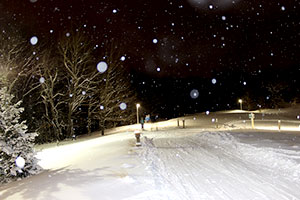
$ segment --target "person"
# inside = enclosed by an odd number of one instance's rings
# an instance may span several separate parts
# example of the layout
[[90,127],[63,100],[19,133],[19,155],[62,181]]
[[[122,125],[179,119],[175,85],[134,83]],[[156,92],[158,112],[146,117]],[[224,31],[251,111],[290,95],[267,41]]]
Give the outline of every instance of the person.
[[140,121],[141,125],[141,128],[144,129],[144,119],[142,117]]

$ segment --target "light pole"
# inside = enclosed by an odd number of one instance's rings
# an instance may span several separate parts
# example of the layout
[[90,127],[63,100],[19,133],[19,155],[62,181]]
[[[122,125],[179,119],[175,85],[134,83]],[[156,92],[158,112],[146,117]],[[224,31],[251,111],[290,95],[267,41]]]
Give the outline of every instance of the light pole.
[[244,110],[242,108],[242,101],[243,103],[242,99],[239,99],[238,101],[240,104],[240,110]]
[[140,106],[140,104],[138,103],[136,104],[137,112],[137,125],[139,122],[139,114],[138,110]]

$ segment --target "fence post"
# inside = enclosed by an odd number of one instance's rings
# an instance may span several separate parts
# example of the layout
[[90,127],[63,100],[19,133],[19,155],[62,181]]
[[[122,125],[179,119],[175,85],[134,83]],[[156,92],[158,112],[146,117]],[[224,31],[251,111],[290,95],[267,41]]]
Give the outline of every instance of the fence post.
[[179,128],[179,119],[177,119],[177,125]]
[[183,121],[183,128],[185,128],[185,120],[183,118],[182,123]]
[[280,132],[281,128],[281,120],[278,120],[278,129]]

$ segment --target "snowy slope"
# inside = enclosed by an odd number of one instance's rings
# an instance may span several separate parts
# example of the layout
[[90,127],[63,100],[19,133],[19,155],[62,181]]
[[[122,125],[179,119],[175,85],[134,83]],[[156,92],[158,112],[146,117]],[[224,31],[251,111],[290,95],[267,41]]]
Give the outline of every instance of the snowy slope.
[[[247,117],[245,113],[235,114],[228,114],[220,113],[216,116],[220,119],[220,128],[216,129],[211,120],[216,114],[212,113],[208,116],[201,114],[194,116],[190,116],[189,128],[183,129],[177,127],[177,119],[167,121],[156,124],[147,124],[146,129],[142,135],[142,147],[136,147],[133,131],[138,126],[124,127],[114,131],[120,133],[106,136],[82,139],[74,143],[43,148],[38,152],[37,156],[40,160],[40,165],[45,169],[43,173],[20,181],[11,183],[0,187],[0,199],[15,200],[32,199],[46,200],[75,199],[126,199],[130,200],[145,199],[210,199],[223,200],[232,199],[236,200],[253,199],[275,199],[281,200],[300,199],[300,136],[297,126],[294,131],[287,134],[283,131],[245,130],[238,126]],[[229,124],[226,128],[221,122]],[[237,129],[231,130],[233,124]],[[262,127],[266,125],[262,122]]]

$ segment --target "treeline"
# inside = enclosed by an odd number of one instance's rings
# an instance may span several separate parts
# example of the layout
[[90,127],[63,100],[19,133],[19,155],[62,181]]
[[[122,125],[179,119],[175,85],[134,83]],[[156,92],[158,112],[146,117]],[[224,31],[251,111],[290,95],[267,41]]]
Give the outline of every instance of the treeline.
[[7,87],[9,93],[13,94],[16,102],[22,100],[22,105],[25,109],[21,117],[26,120],[30,131],[38,132],[37,143],[43,143],[61,140],[83,134],[91,134],[91,132],[99,130],[104,134],[104,130],[107,128],[128,124],[135,122],[135,110],[136,95],[134,90],[132,89],[129,74],[124,65],[124,58],[119,44],[117,40],[110,39],[102,43],[101,49],[96,52],[94,47],[89,39],[78,30],[59,37],[56,42],[45,43],[37,38],[23,38],[19,32],[7,29],[0,32],[0,68],[1,72],[0,81],[0,87]]

